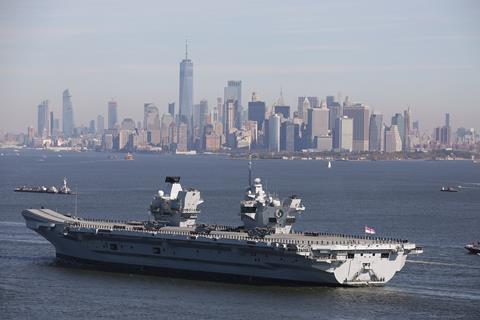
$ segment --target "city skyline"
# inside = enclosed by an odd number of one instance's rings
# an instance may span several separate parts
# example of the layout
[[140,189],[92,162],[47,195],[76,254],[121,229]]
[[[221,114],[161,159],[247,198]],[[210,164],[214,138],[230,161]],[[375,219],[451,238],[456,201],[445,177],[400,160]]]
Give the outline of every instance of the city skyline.
[[[118,120],[129,117],[137,121],[143,119],[143,105],[148,102],[154,103],[162,114],[166,112],[168,103],[174,101],[178,107],[179,63],[183,54],[185,38],[189,40],[189,55],[195,64],[193,105],[206,98],[212,107],[217,97],[222,97],[225,84],[230,80],[242,81],[242,99],[247,102],[253,91],[269,106],[276,102],[282,89],[285,102],[295,111],[299,96],[315,96],[320,98],[340,92],[382,113],[386,119],[410,106],[423,131],[430,132],[443,123],[443,115],[448,112],[452,115],[452,126],[479,128],[480,115],[474,93],[479,81],[478,11],[474,2],[426,2],[418,5],[408,2],[391,10],[381,3],[373,2],[366,8],[353,2],[342,2],[283,4],[268,2],[260,4],[233,4],[229,13],[238,19],[225,19],[221,14],[227,6],[219,2],[208,2],[208,6],[215,7],[220,20],[202,25],[198,21],[210,21],[214,14],[199,17],[194,2],[183,11],[189,23],[181,26],[166,17],[165,21],[151,21],[134,26],[140,19],[154,16],[151,9],[160,6],[150,2],[146,8],[118,5],[101,23],[95,19],[108,9],[106,4],[98,4],[88,25],[80,19],[95,5],[89,2],[76,6],[66,6],[54,1],[37,4],[28,1],[20,4],[2,4],[0,47],[5,48],[0,55],[0,83],[3,89],[0,98],[0,130],[21,132],[36,124],[35,111],[40,101],[47,100],[56,118],[61,118],[63,89],[70,89],[76,125],[87,125],[100,114],[107,117],[106,104],[113,96],[118,104]],[[120,17],[127,19],[122,27],[108,23]],[[164,9],[171,13],[177,13],[182,8],[174,5]],[[145,39],[163,28],[156,39]],[[229,36],[220,34],[219,26],[230,32]],[[132,43],[118,43],[123,36]],[[45,26],[42,22],[46,16],[52,18]],[[265,20],[261,27],[254,18]],[[146,36],[135,37],[150,28]],[[64,45],[58,53],[57,41]],[[91,53],[78,50],[87,46]],[[128,46],[136,47],[134,55]],[[235,27],[233,21],[244,22]],[[293,15],[288,9],[297,9]],[[428,8],[429,14],[420,13]]]

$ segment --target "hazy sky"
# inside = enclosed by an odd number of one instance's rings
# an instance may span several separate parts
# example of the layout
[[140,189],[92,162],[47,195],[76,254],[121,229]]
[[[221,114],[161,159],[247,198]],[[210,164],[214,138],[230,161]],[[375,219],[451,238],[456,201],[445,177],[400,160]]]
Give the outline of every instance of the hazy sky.
[[106,114],[108,100],[113,97],[118,101],[120,118],[132,117],[137,121],[143,119],[143,102],[153,102],[163,110],[171,100],[178,104],[179,63],[184,55],[184,41],[188,37],[191,57],[194,63],[194,101],[207,98],[212,107],[217,96],[221,96],[227,80],[242,80],[244,106],[254,90],[270,105],[277,99],[282,87],[285,101],[295,108],[298,95],[349,95],[351,100],[365,103],[388,118],[410,105],[415,119],[419,119],[424,130],[443,124],[444,113],[450,111],[453,125],[480,128],[480,1],[337,1],[225,1],[43,1],[1,0],[0,5],[0,130],[19,131],[36,124],[37,105],[44,99],[49,99],[56,117],[61,118],[62,91],[68,87],[72,95],[76,125],[85,124],[99,114]]

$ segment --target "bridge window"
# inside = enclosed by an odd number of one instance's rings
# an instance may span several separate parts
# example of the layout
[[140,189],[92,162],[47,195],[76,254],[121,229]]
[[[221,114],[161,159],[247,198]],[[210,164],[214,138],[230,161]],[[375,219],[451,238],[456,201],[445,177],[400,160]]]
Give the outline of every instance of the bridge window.
[[384,259],[382,258],[388,259],[389,257],[389,253],[388,252],[386,253],[381,253],[381,258]]
[[354,253],[347,253],[347,258],[350,259],[354,259]]

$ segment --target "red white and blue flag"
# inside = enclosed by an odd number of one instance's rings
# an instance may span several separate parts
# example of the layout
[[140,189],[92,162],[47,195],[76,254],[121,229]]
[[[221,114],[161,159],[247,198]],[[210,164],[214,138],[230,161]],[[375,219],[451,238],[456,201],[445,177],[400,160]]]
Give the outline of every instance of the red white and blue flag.
[[375,229],[367,226],[365,226],[365,233],[368,234],[374,234],[376,233]]

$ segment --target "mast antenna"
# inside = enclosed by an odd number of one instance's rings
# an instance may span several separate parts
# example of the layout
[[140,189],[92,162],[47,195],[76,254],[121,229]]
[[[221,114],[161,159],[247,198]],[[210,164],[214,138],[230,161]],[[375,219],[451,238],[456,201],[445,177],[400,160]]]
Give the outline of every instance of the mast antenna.
[[77,215],[78,199],[78,184],[76,187],[75,196],[75,201],[74,214],[75,218]]
[[188,40],[189,39],[185,40],[185,60],[188,60]]
[[252,184],[252,156],[253,155],[249,154],[249,161],[248,165],[249,169],[249,185],[251,188]]

